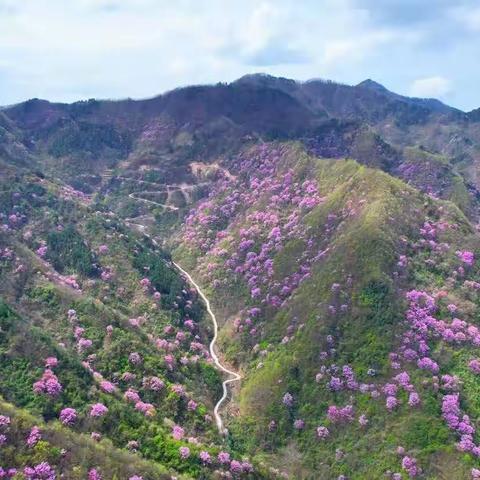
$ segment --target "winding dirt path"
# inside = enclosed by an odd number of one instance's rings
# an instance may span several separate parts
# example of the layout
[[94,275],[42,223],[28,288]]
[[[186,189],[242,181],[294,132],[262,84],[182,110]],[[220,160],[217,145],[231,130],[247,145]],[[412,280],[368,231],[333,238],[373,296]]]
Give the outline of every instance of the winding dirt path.
[[219,432],[224,435],[228,433],[224,426],[223,421],[219,413],[219,409],[226,399],[228,395],[228,390],[227,385],[233,382],[240,381],[242,376],[236,372],[229,369],[221,363],[215,351],[215,346],[218,336],[218,325],[216,317],[212,310],[208,299],[199,286],[193,279],[189,273],[176,263],[172,262],[179,271],[187,278],[190,283],[196,290],[205,303],[207,308],[207,311],[211,318],[214,326],[214,335],[210,343],[209,350],[211,357],[212,357],[217,368],[232,377],[222,382],[223,391],[223,395],[216,404],[214,410],[214,415]]
[[163,204],[159,203],[152,200],[141,198],[143,197],[137,197],[136,195],[144,193],[158,193],[160,192],[142,191],[141,192],[131,193],[127,196],[132,199],[146,203],[160,206],[167,209],[174,211],[178,211],[178,207],[172,206],[173,205]]
[[[223,365],[215,351],[215,348],[218,336],[218,323],[216,317],[211,308],[210,302],[198,284],[194,280],[190,274],[175,262],[172,261],[173,265],[185,276],[188,281],[197,291],[199,295],[205,303],[209,315],[212,321],[214,328],[214,335],[209,346],[209,352],[217,369],[230,376],[231,377],[223,381],[222,384],[223,393],[221,398],[217,402],[214,408],[214,415],[217,427],[221,435],[227,435],[228,432],[224,425],[223,421],[219,412],[220,408],[227,398],[228,394],[228,384],[242,380],[241,379],[241,375]],[[144,235],[150,239],[155,246],[159,246],[158,242],[150,235],[145,231],[146,226],[139,224],[131,223],[129,224],[137,226]],[[154,202],[143,199],[130,196],[130,198],[141,201]]]

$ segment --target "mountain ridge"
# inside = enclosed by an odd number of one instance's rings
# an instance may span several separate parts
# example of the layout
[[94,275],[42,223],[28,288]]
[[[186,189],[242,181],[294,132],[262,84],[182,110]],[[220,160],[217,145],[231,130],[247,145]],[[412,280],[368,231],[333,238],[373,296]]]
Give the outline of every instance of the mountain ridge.
[[[480,342],[479,308],[480,126],[467,115],[435,101],[398,96],[371,80],[352,86],[319,80],[300,82],[264,75],[249,75],[229,84],[184,87],[150,99],[56,104],[36,99],[0,111],[0,438],[1,469],[20,469],[29,480],[36,470],[73,479],[157,480],[165,474],[179,478],[297,479],[360,480],[367,478],[470,479],[478,465],[480,439],[475,430],[480,411],[478,346]],[[205,292],[216,318],[218,363],[207,347],[216,335],[199,292]],[[223,378],[219,363],[242,376],[222,395]],[[214,418],[218,401],[227,435],[219,435]],[[175,266],[180,264],[201,288],[193,289]]]

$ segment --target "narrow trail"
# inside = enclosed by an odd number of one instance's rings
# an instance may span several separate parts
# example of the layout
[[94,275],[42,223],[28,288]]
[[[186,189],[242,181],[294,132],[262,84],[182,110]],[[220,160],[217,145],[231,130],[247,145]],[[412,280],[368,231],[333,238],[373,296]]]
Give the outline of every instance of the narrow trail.
[[[223,393],[221,398],[217,402],[214,408],[214,415],[217,427],[221,435],[227,435],[228,432],[224,425],[222,418],[219,412],[220,408],[227,398],[228,394],[228,385],[241,380],[241,375],[222,364],[218,356],[215,351],[215,348],[218,337],[218,323],[215,315],[212,310],[209,300],[200,287],[194,280],[191,275],[178,264],[172,261],[173,265],[178,269],[180,273],[184,275],[188,281],[196,290],[206,305],[207,311],[212,321],[214,328],[214,335],[209,346],[209,352],[217,369],[230,376],[231,377],[223,381],[222,384]],[[145,231],[146,226],[140,224],[130,223],[132,225],[139,227],[139,229],[144,235],[150,239],[155,246],[160,246],[154,238]],[[148,200],[131,197],[129,197],[140,201],[148,201]]]
[[209,350],[211,357],[212,357],[217,368],[227,374],[233,377],[222,382],[223,394],[222,396],[215,406],[214,411],[214,415],[219,432],[224,435],[228,433],[224,426],[219,410],[221,406],[228,396],[228,390],[227,385],[234,382],[241,380],[241,375],[236,372],[229,369],[221,363],[215,351],[215,346],[218,336],[218,324],[215,315],[212,310],[208,299],[199,286],[193,279],[189,273],[176,263],[172,262],[175,266],[188,280],[198,293],[205,303],[207,308],[207,311],[211,318],[214,326],[214,335],[210,343]]
[[140,192],[135,193],[131,193],[127,196],[132,199],[146,203],[160,206],[167,209],[174,211],[178,211],[178,207],[173,206],[171,205],[163,204],[156,202],[152,200],[146,199],[139,197],[135,196],[138,194],[147,193],[157,193],[159,192],[142,191]]

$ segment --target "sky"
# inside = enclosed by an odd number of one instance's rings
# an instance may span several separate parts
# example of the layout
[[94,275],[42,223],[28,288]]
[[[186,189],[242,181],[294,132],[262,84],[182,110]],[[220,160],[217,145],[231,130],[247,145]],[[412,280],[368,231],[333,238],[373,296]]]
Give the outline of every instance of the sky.
[[480,107],[480,2],[475,0],[55,0],[0,0],[0,105],[8,105],[32,98],[69,102],[89,98],[147,98],[180,86],[231,81],[245,74],[259,72],[301,80],[320,78],[351,84],[370,78],[403,95],[438,98],[448,104],[467,111]]

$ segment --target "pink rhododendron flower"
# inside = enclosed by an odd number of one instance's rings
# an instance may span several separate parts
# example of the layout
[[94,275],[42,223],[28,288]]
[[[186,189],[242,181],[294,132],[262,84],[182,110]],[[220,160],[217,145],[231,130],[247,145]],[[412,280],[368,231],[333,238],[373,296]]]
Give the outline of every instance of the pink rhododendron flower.
[[358,420],[358,421],[361,426],[364,427],[368,425],[369,421],[366,416],[367,415],[361,414]]
[[88,480],[102,480],[102,477],[98,471],[98,470],[94,469],[90,469],[88,473]]
[[62,409],[59,416],[61,422],[65,425],[72,425],[77,419],[77,413],[75,409],[67,407],[67,408]]
[[474,262],[474,256],[473,252],[469,251],[456,251],[457,255],[460,260],[464,263],[469,266],[472,266]]
[[184,433],[185,433],[183,428],[177,425],[174,425],[172,429],[172,435],[175,440],[180,440],[184,437]]
[[386,400],[386,406],[387,410],[391,411],[397,407],[399,403],[397,398],[392,396],[388,396]]
[[321,439],[327,439],[330,434],[330,433],[327,427],[321,426],[320,426],[316,428],[317,437]]
[[10,416],[0,415],[0,429],[3,428],[7,428],[10,426],[11,422]]
[[34,446],[40,441],[42,437],[40,429],[36,426],[34,426],[31,430],[28,437],[26,441],[27,444],[30,448]]
[[230,462],[230,455],[228,452],[222,451],[217,455],[217,458],[220,464],[229,464]]
[[124,399],[129,402],[134,403],[136,403],[140,401],[141,400],[139,395],[137,391],[131,388],[129,388],[124,394]]
[[90,412],[90,416],[95,417],[101,417],[108,413],[108,408],[104,405],[101,403],[96,403],[91,406]]
[[179,452],[182,459],[185,459],[189,457],[190,455],[190,450],[188,447],[184,446],[183,446],[179,448]]
[[130,363],[134,364],[132,365],[136,365],[140,364],[142,360],[140,354],[137,352],[133,352],[131,353],[130,353],[128,358]]
[[470,361],[468,365],[471,371],[476,374],[480,374],[480,360],[478,359],[474,359]]
[[153,405],[154,404],[144,402],[142,401],[138,401],[135,405],[135,409],[139,411],[145,415],[146,416],[151,416],[155,415],[155,409]]
[[210,454],[206,451],[201,451],[199,454],[199,458],[204,465],[209,464],[210,464],[212,460]]
[[100,254],[104,254],[108,253],[109,249],[107,245],[104,244],[99,246],[98,251]]
[[343,422],[349,422],[353,421],[354,410],[352,405],[347,405],[344,407],[339,407],[332,405],[328,407],[327,413],[327,417],[334,423]]
[[415,477],[420,473],[420,469],[418,468],[416,459],[408,456],[405,456],[402,460],[402,467],[407,473],[411,478]]
[[288,392],[284,394],[282,401],[285,406],[289,407],[293,406],[294,400],[293,396]]
[[53,368],[57,366],[58,364],[58,359],[55,357],[49,357],[45,359],[45,367],[48,368]]
[[58,379],[51,369],[46,369],[43,374],[41,379],[33,384],[33,389],[35,393],[44,393],[53,397],[57,396],[62,392],[63,388]]
[[100,382],[100,387],[104,392],[112,394],[113,393],[118,389],[115,386],[115,385],[108,381],[104,380]]
[[300,430],[304,429],[305,425],[305,423],[302,419],[298,419],[294,421],[294,427],[296,430]]
[[33,467],[25,467],[23,472],[27,480],[56,480],[56,475],[55,471],[52,466],[50,466],[47,462],[43,462]]

